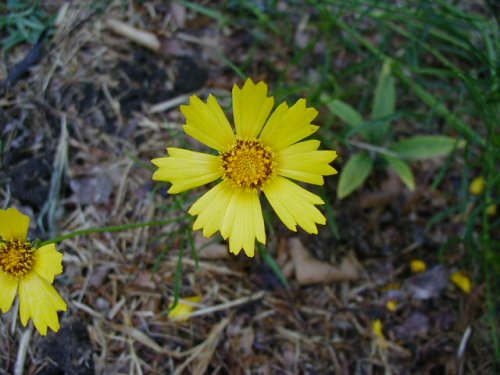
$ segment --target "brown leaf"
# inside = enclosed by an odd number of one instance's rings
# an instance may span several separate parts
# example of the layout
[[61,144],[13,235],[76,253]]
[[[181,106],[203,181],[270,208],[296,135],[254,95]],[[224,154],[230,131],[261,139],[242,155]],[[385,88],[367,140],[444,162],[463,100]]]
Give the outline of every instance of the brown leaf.
[[298,238],[291,238],[289,241],[290,250],[295,268],[295,272],[296,278],[300,285],[308,285],[312,284],[337,282],[358,280],[359,276],[359,267],[358,262],[354,260],[353,256],[349,256],[343,259],[339,267],[336,267],[326,262],[320,261],[312,257]]
[[227,244],[221,244],[214,242],[213,238],[205,238],[201,232],[195,232],[195,245],[198,250],[201,259],[226,259],[229,255]]

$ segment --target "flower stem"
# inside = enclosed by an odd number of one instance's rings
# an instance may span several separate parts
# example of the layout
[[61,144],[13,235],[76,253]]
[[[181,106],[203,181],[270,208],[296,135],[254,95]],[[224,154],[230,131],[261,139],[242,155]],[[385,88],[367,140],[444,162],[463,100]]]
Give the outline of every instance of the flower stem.
[[38,246],[42,246],[47,245],[53,243],[64,241],[64,240],[76,237],[93,233],[114,232],[138,228],[164,225],[172,223],[177,221],[181,219],[180,217],[166,220],[159,220],[140,223],[135,223],[104,227],[90,228],[75,231],[41,242]]

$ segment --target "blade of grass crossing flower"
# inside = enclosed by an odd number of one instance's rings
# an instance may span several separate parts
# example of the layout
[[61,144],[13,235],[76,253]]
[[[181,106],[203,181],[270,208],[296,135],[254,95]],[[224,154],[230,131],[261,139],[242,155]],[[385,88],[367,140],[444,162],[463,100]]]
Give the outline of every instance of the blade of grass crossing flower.
[[404,139],[391,145],[390,149],[400,155],[402,159],[413,160],[421,160],[446,155],[453,151],[456,148],[461,148],[465,146],[465,141],[446,136],[436,135],[421,135]]
[[341,171],[340,176],[337,194],[338,198],[342,199],[354,191],[354,190],[362,185],[373,169],[373,161],[367,153],[359,153],[351,156],[345,166]]
[[276,262],[274,258],[270,255],[265,246],[261,245],[262,244],[257,243],[257,249],[260,255],[263,259],[264,261],[271,269],[275,274],[285,288],[288,288],[289,285],[287,280],[280,267]]
[[[386,59],[383,64],[382,68],[379,75],[377,85],[375,90],[372,110],[371,119],[381,119],[390,116],[394,113],[396,102],[396,96],[395,81],[391,71],[392,59]],[[371,138],[375,143],[380,144],[384,141],[390,128],[390,121],[386,120],[379,126],[372,129]]]
[[410,168],[407,163],[400,159],[396,158],[386,155],[381,155],[387,162],[389,166],[401,179],[408,188],[412,191],[414,190],[415,186],[414,176]]
[[180,292],[182,281],[183,261],[182,263],[183,258],[184,248],[184,244],[180,247],[179,252],[178,259],[174,278],[173,295],[174,299],[172,303],[167,307],[163,313],[167,315],[178,305],[180,297]]

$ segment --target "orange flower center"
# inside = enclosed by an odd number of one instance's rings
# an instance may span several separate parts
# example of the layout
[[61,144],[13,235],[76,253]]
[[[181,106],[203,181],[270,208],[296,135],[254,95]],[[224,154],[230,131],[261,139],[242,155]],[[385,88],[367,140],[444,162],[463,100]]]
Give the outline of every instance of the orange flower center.
[[265,183],[273,174],[273,153],[268,147],[264,145],[258,140],[244,140],[238,139],[228,152],[221,153],[222,165],[224,172],[223,178],[229,178],[237,187],[241,188],[254,189],[261,188]]
[[35,260],[35,255],[30,243],[19,240],[9,240],[4,242],[0,242],[0,269],[4,272],[16,278],[20,278],[26,275],[33,267]]

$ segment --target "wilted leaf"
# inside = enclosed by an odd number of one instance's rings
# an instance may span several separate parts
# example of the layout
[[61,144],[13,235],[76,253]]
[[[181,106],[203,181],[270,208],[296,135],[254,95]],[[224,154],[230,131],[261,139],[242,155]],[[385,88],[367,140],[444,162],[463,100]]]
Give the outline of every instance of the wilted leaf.
[[421,160],[446,155],[453,151],[456,148],[460,148],[465,145],[465,141],[446,136],[436,135],[420,135],[405,139],[395,143],[391,146],[391,150],[399,154],[403,159],[412,160]]
[[413,174],[408,164],[400,159],[386,155],[383,155],[383,158],[388,162],[389,166],[401,179],[408,188],[413,191],[415,187],[415,183]]
[[340,174],[339,184],[337,194],[338,198],[342,199],[347,196],[358,187],[362,185],[371,172],[373,167],[373,161],[366,153],[361,153],[352,155],[342,170]]

